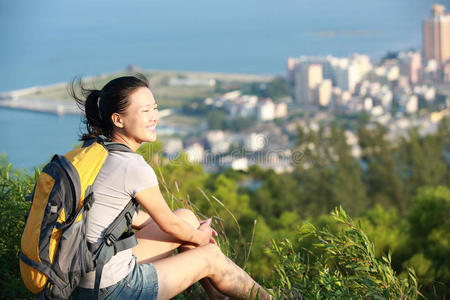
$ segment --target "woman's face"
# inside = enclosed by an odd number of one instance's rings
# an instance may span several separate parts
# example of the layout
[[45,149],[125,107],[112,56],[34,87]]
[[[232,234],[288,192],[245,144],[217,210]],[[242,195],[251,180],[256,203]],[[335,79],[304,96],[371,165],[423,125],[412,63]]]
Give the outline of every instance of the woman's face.
[[128,143],[132,143],[139,147],[140,144],[144,142],[151,142],[155,141],[157,137],[156,132],[156,126],[159,119],[159,115],[156,102],[151,91],[145,87],[140,87],[133,92],[129,97],[129,105],[124,114],[120,114],[120,118],[122,126],[121,132],[126,138]]

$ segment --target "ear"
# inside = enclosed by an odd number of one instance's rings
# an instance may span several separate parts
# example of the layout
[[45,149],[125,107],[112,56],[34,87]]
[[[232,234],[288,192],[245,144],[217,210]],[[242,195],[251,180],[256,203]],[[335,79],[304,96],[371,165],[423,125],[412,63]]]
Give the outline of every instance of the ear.
[[124,127],[122,118],[120,116],[118,113],[114,113],[111,115],[111,119],[114,125],[119,128],[123,128]]

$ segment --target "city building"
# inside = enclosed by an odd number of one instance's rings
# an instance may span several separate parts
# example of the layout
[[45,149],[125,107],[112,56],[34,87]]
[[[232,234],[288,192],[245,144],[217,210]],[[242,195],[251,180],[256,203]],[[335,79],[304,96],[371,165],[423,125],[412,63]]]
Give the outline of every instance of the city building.
[[295,73],[295,96],[298,103],[307,104],[312,104],[314,101],[314,89],[323,81],[322,64],[310,63],[309,61],[305,61],[299,63],[296,68]]
[[413,93],[421,97],[426,101],[428,102],[432,102],[435,100],[436,96],[436,91],[434,87],[424,85],[422,86],[415,86],[413,90]]
[[325,79],[317,86],[316,91],[316,100],[319,106],[326,107],[329,105],[332,98],[332,81],[329,79]]
[[393,98],[393,94],[391,90],[381,90],[377,95],[377,99],[379,99],[379,101],[384,110],[389,111],[391,110]]
[[446,62],[448,63],[445,63],[442,69],[443,75],[443,81],[446,82],[450,82],[450,62]]
[[245,144],[245,149],[248,151],[252,151],[252,152],[261,150],[265,147],[267,143],[267,139],[266,135],[258,133],[252,133],[247,136],[246,137],[244,142]]
[[164,153],[166,156],[171,158],[175,157],[180,153],[183,151],[183,144],[182,139],[178,138],[171,138],[169,139],[163,143],[163,147]]
[[363,99],[363,106],[364,110],[368,112],[369,111],[373,108],[373,102],[372,98],[368,97],[367,97]]
[[438,61],[434,59],[431,59],[427,61],[425,66],[423,70],[422,77],[424,81],[429,82],[434,82],[439,81],[439,65]]
[[230,147],[230,143],[227,138],[227,134],[221,130],[214,130],[206,133],[206,139],[208,147],[212,154],[219,154],[224,153],[228,151]]
[[404,112],[409,113],[409,114],[416,113],[418,110],[418,97],[415,95],[405,95],[401,98],[400,103],[400,104],[403,108]]
[[285,118],[287,116],[288,112],[288,107],[286,103],[285,102],[281,102],[281,103],[276,104],[275,113],[275,118]]
[[258,104],[256,108],[257,119],[260,121],[266,121],[273,120],[275,117],[276,107],[275,105],[271,99],[263,99],[258,102]]
[[298,59],[291,57],[289,57],[286,62],[287,77],[287,81],[291,84],[294,84],[295,82],[295,68],[298,63]]
[[434,4],[431,8],[431,15],[423,18],[423,42],[424,56],[426,60],[434,59],[441,64],[450,59],[450,14],[445,13],[445,6],[438,4]]
[[[293,80],[295,85],[294,90],[294,94],[297,102],[304,104],[315,104],[321,102],[323,106],[327,106],[332,99],[323,95],[328,93],[329,83],[325,80],[330,80],[332,87],[339,87],[342,92],[349,91],[352,95],[356,86],[372,69],[372,66],[369,55],[354,54],[346,58],[340,58],[329,55],[325,57],[309,57],[303,56],[299,58],[289,58],[286,64],[287,66],[288,80]],[[318,99],[318,94],[322,94],[320,101]],[[335,98],[339,98],[339,95],[334,94]],[[321,92],[318,92],[319,85]]]
[[400,66],[400,74],[407,77],[411,84],[415,84],[419,82],[420,78],[420,74],[422,66],[421,57],[420,53],[411,51],[407,52],[400,52],[398,58]]
[[190,162],[202,162],[204,158],[204,148],[200,143],[196,142],[185,148],[185,152]]
[[359,82],[372,70],[372,65],[369,56],[365,55],[358,54],[354,54],[347,58],[338,58],[330,56],[327,56],[327,60],[332,70],[333,75],[332,77],[334,85],[341,88],[342,90],[347,91],[353,93],[356,85]]
[[248,159],[245,157],[238,157],[238,158],[231,156],[227,156],[222,158],[221,158],[220,162],[221,166],[227,168],[231,168],[234,170],[243,171],[247,171],[248,169],[249,164],[248,163]]

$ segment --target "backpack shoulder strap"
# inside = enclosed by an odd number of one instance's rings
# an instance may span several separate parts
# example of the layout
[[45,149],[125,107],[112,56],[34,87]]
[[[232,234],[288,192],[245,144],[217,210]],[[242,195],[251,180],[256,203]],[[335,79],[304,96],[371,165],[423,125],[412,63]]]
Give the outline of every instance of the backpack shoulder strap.
[[[117,253],[130,248],[135,247],[138,243],[131,227],[133,214],[139,206],[138,202],[133,197],[105,232],[103,242],[93,244],[89,244],[91,252],[95,253],[96,265],[94,289],[94,295],[97,300],[98,298],[98,294],[100,286],[101,277],[104,265]],[[127,227],[128,231],[124,232]]]
[[134,151],[132,150],[127,146],[121,143],[113,142],[104,136],[102,135],[101,135],[96,139],[90,141],[94,142],[95,141],[100,144],[104,146],[108,151],[109,152],[116,151],[129,152],[133,152],[134,154]]
[[136,153],[132,150],[127,146],[123,144],[114,142],[106,142],[102,145],[108,150],[108,152],[116,151],[129,152]]

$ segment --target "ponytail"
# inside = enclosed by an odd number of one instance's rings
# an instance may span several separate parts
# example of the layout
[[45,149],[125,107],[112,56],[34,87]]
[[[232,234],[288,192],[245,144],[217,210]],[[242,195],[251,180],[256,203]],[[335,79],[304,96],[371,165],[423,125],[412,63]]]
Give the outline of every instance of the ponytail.
[[[86,125],[87,133],[82,134],[81,138],[82,142],[90,139],[95,139],[102,135],[111,138],[111,134],[112,126],[111,121],[105,118],[101,114],[100,104],[101,91],[94,89],[89,89],[85,88],[81,79],[77,78],[73,80],[69,92],[76,102],[78,106],[84,113],[83,123]],[[79,97],[76,92],[77,87],[81,92],[82,97]]]

